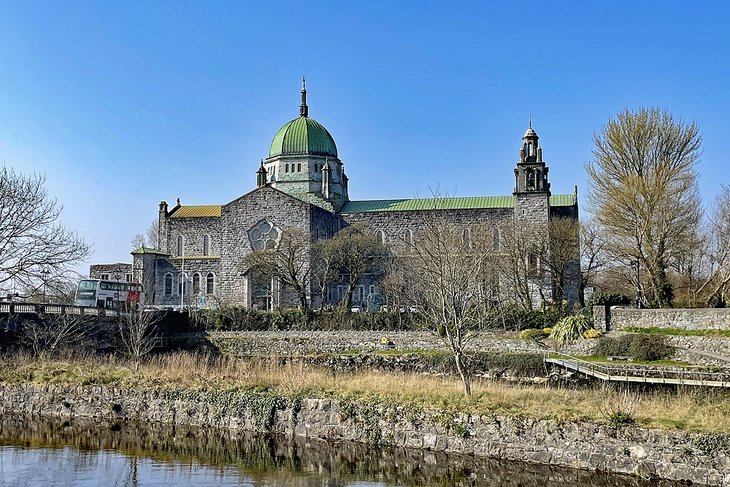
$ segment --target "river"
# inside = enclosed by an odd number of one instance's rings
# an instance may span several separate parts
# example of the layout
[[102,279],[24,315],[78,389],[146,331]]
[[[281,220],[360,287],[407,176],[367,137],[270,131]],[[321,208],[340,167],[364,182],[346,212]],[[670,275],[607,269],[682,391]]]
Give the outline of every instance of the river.
[[658,484],[626,476],[533,465],[418,450],[375,447],[353,443],[331,444],[323,441],[242,434],[236,432],[155,424],[95,421],[86,419],[64,420],[53,418],[2,416],[0,420],[0,487],[109,486],[238,486],[345,487],[436,486],[546,486],[574,487],[591,485],[605,487],[640,487]]

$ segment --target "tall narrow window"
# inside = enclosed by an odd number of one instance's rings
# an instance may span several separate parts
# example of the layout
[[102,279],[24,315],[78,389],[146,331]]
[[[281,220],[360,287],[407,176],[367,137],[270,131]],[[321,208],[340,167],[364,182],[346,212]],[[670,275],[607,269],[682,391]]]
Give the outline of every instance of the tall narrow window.
[[301,172],[301,163],[298,163],[297,166],[297,172]]
[[195,273],[193,276],[192,285],[193,283],[193,292],[196,296],[200,291],[200,279],[201,277],[199,273]]
[[206,294],[210,295],[214,293],[215,283],[215,278],[213,273],[212,272],[207,274],[206,281]]
[[463,238],[463,244],[464,248],[471,248],[471,240],[470,229],[468,228],[464,228],[463,231],[462,240]]
[[378,238],[379,242],[384,244],[385,242],[384,232],[380,230],[379,230],[377,231],[376,232],[376,237]]
[[500,249],[500,235],[499,228],[495,227],[493,230],[493,250],[499,251]]
[[288,173],[289,171],[289,164],[287,164],[289,163],[285,164],[285,172]]
[[172,295],[173,285],[173,277],[171,273],[166,273],[164,279],[164,292],[165,296],[170,296]]
[[406,245],[406,247],[408,247],[412,246],[413,242],[413,235],[412,230],[408,229],[404,230],[404,234],[403,238]]
[[177,236],[177,256],[183,256],[184,248],[184,239],[182,235]]
[[210,255],[210,239],[208,235],[204,235],[203,238],[203,255],[206,256]]

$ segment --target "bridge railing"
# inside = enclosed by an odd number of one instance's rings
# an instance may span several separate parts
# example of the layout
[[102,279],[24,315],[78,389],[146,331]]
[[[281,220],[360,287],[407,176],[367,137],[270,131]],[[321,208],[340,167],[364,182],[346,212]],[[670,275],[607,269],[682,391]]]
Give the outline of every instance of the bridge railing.
[[47,304],[15,303],[0,303],[0,315],[61,315],[94,316],[120,316],[120,311],[112,309],[85,307],[69,305]]
[[657,379],[671,379],[681,381],[701,381],[730,382],[730,369],[720,372],[698,369],[673,369],[661,366],[621,365],[614,365],[592,362],[566,354],[557,352],[545,353],[546,358],[551,358],[566,362],[565,367],[578,372],[593,376],[603,375],[608,380],[615,380],[619,378],[626,380],[630,378]]

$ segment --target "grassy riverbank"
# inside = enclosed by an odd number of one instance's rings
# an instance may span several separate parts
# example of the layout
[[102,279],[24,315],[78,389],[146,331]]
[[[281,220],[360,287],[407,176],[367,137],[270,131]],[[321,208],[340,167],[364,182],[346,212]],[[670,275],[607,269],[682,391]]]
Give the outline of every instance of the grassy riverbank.
[[481,381],[474,384],[472,398],[465,398],[458,379],[406,373],[363,372],[333,375],[329,370],[307,367],[301,364],[279,365],[276,359],[246,360],[187,353],[176,353],[153,357],[135,373],[130,365],[119,359],[94,357],[69,360],[39,360],[23,356],[6,357],[0,361],[0,381],[12,383],[29,382],[38,384],[63,383],[90,385],[95,384],[126,388],[147,388],[154,387],[199,390],[226,390],[238,388],[274,392],[286,396],[331,397],[354,401],[389,404],[403,404],[415,408],[540,418],[551,418],[564,421],[591,420],[610,424],[635,423],[642,426],[730,434],[730,393],[719,390],[679,389],[637,393],[598,387],[594,389],[557,387],[545,385],[510,385],[499,382]]

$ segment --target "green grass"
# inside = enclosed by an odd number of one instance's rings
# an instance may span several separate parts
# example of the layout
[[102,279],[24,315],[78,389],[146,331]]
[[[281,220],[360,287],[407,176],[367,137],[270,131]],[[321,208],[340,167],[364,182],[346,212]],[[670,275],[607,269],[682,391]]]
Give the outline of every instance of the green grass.
[[[636,360],[624,361],[609,361],[606,356],[588,355],[576,355],[575,358],[594,363],[604,363],[608,365],[632,364],[639,365],[662,366],[666,366],[690,368],[694,368],[698,366],[682,361],[665,360],[647,361],[640,361]],[[559,354],[549,354],[550,357],[559,359],[565,357]]]
[[625,327],[621,330],[632,333],[652,334],[678,336],[707,336],[730,337],[730,330],[703,329],[701,330],[690,330],[679,328],[642,327]]

